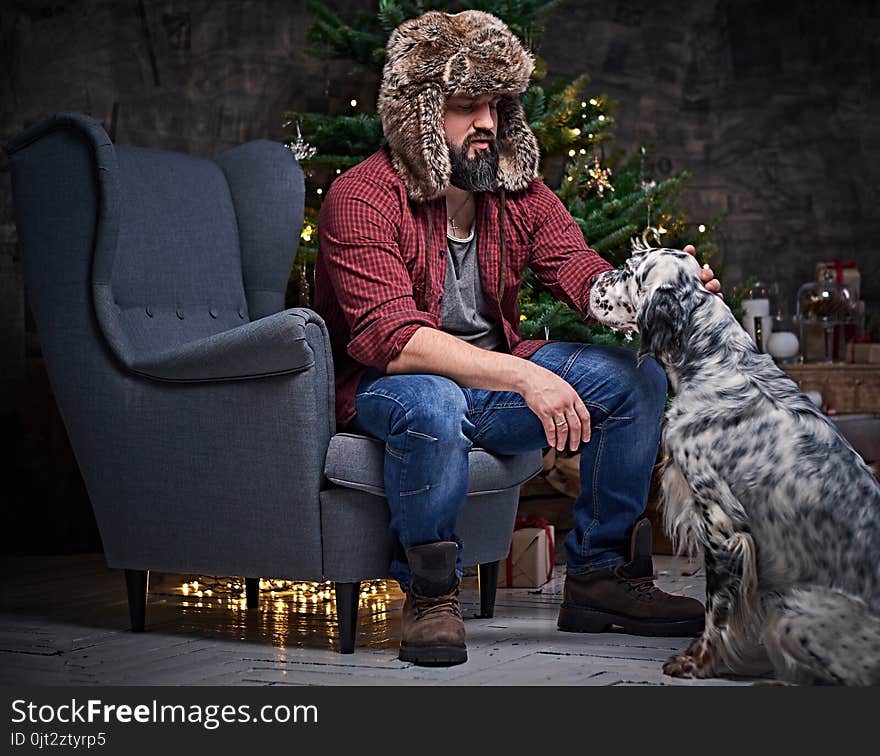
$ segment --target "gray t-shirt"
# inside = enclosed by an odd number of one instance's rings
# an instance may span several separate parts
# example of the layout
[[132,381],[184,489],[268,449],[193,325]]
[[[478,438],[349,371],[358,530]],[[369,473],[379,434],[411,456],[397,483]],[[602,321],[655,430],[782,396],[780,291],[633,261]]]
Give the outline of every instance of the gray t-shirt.
[[447,269],[441,308],[441,330],[481,348],[494,350],[505,341],[501,325],[492,318],[482,292],[477,257],[477,235],[473,229],[468,239],[458,239],[448,235]]

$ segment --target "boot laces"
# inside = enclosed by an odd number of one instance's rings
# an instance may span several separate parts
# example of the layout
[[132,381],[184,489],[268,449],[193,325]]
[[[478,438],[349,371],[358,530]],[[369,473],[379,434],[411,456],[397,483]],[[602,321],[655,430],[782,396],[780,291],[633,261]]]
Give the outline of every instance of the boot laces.
[[639,593],[648,595],[656,592],[657,593],[661,592],[655,583],[657,577],[656,573],[651,575],[639,578],[629,578],[622,575],[618,571],[617,575],[621,579],[628,585],[629,589]]
[[457,590],[450,593],[438,596],[423,596],[413,592],[412,596],[417,618],[420,619],[424,616],[433,613],[451,613],[456,617],[461,618],[460,607]]

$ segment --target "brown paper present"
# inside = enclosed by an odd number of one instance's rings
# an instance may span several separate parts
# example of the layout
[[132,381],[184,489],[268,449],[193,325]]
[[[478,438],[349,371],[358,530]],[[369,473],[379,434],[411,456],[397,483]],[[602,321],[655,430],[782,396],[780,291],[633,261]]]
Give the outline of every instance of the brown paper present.
[[545,584],[552,576],[555,552],[554,545],[555,529],[551,524],[543,527],[525,527],[514,530],[509,556],[499,564],[498,587],[536,588]]
[[849,291],[851,298],[854,302],[860,300],[860,292],[861,274],[854,261],[826,260],[816,262],[816,281],[819,282],[823,281],[826,269],[830,269],[833,274],[833,278],[836,282],[844,285]]
[[852,343],[850,346],[851,361],[857,363],[870,363],[875,364],[880,363],[880,343]]

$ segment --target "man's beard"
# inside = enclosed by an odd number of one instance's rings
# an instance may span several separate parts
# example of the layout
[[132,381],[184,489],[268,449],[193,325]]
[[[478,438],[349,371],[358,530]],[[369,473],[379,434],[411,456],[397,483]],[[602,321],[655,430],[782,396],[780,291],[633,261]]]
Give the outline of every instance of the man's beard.
[[[451,184],[463,190],[475,192],[494,191],[496,185],[499,160],[495,140],[491,133],[485,135],[478,132],[466,139],[461,148],[457,149],[452,145],[448,144],[452,169],[451,178]],[[468,156],[471,140],[487,139],[489,143],[488,149],[478,149],[473,159]]]

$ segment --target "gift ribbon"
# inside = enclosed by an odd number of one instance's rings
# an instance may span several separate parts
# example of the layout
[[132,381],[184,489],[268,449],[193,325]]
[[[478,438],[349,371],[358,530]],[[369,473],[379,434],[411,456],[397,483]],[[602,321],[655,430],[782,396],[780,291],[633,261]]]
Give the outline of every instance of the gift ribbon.
[[[524,517],[518,515],[515,521],[514,530],[518,530],[531,527],[543,529],[547,536],[548,550],[548,571],[546,579],[549,581],[552,577],[555,559],[555,547],[552,528],[546,519],[530,514]],[[506,559],[506,586],[511,588],[512,582],[512,544],[511,549]]]
[[838,258],[835,258],[830,260],[820,261],[820,264],[834,267],[836,275],[836,280],[838,284],[843,284],[843,273],[844,269],[857,269],[857,262],[853,260],[844,261]]
[[[845,269],[858,269],[857,262],[853,260],[844,261],[839,258],[820,261],[820,264],[829,267],[834,266],[836,281],[839,285],[844,285],[843,274]],[[833,338],[832,356],[840,353],[840,335],[838,328],[834,327]],[[852,346],[850,348],[851,355],[853,353]]]
[[865,335],[861,336],[855,337],[849,345],[849,362],[855,362],[855,350],[854,348],[856,344],[873,343],[870,335]]

